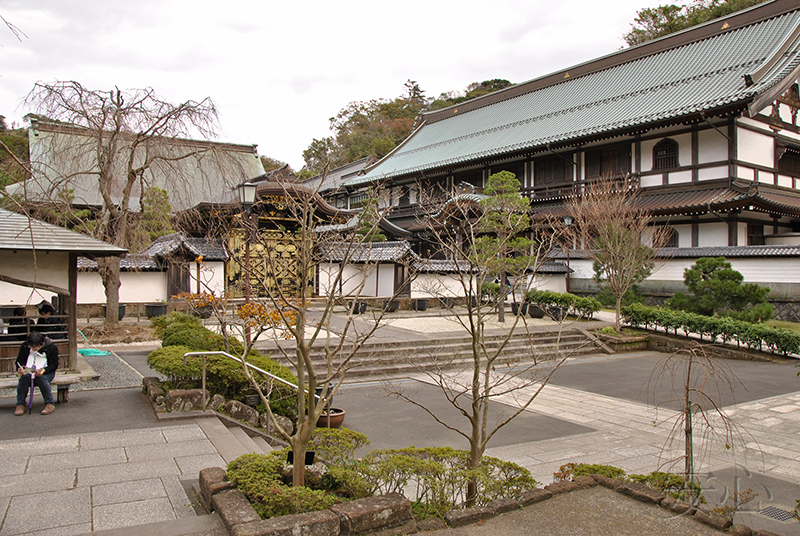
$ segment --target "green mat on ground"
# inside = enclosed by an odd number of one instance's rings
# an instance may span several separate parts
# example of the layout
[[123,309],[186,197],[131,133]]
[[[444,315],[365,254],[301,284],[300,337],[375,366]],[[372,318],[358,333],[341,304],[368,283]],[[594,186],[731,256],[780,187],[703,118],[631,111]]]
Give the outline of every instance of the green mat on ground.
[[79,349],[78,352],[84,356],[95,356],[110,355],[110,352],[103,350],[87,348],[88,349]]

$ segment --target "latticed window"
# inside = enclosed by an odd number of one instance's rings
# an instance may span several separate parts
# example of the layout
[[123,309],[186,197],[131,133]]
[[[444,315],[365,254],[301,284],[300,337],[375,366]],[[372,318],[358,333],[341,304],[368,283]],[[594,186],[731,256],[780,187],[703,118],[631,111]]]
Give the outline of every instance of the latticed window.
[[675,168],[679,166],[678,156],[679,146],[677,142],[671,139],[667,138],[655,145],[653,149],[653,170],[662,170]]
[[534,164],[534,182],[535,186],[542,186],[552,184],[564,183],[572,180],[573,167],[571,163],[571,155],[563,156],[554,155],[535,159]]
[[679,235],[677,231],[673,228],[669,228],[666,232],[667,232],[668,237],[664,247],[668,247],[675,248],[679,247]]
[[628,144],[592,150],[587,150],[585,154],[586,168],[586,174],[587,178],[609,177],[617,177],[626,175],[631,172],[631,146]]
[[794,147],[788,147],[778,161],[778,169],[780,173],[795,176],[800,176],[800,150]]

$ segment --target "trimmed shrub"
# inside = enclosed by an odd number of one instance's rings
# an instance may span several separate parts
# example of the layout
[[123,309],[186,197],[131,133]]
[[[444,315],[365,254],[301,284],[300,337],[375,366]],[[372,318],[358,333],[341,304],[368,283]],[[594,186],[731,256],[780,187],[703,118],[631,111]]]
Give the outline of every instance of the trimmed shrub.
[[[650,487],[666,494],[673,498],[685,501],[686,497],[685,489],[686,483],[685,479],[680,475],[658,471],[655,471],[647,475],[633,474],[629,476],[632,481],[645,484]],[[694,496],[698,498],[701,504],[705,504],[706,500],[702,494],[702,489],[698,483],[693,482],[691,487]]]
[[[154,351],[148,355],[147,362],[150,367],[168,377],[169,381],[175,383],[176,388],[199,388],[202,380],[202,356],[189,356],[184,364],[184,353],[196,351],[212,351],[221,349],[216,347],[199,348],[182,345],[170,345]],[[241,364],[227,357],[218,355],[208,355],[206,361],[207,389],[211,392],[220,394],[227,399],[242,399],[246,391],[252,387],[244,372]],[[259,373],[253,372],[254,378],[259,382],[266,395],[272,383],[272,389],[269,395],[270,407],[274,413],[295,419],[296,394],[294,389]],[[248,357],[248,362],[293,384],[297,384],[297,379],[289,369],[253,350]]]
[[708,337],[712,342],[718,340],[736,342],[738,347],[745,344],[748,348],[762,350],[766,347],[771,353],[780,353],[784,355],[800,353],[800,334],[789,330],[771,327],[764,324],[755,324],[726,317],[707,316],[691,313],[635,304],[622,309],[622,315],[625,322],[635,327],[660,328],[677,334],[678,330],[698,334],[702,337]]
[[342,500],[336,496],[321,490],[316,490],[305,487],[292,487],[284,485],[281,481],[283,464],[282,460],[285,456],[257,454],[248,454],[239,457],[228,465],[227,476],[249,500],[258,514],[263,518],[323,510]]
[[560,467],[561,474],[565,474],[567,476],[561,479],[574,478],[583,476],[587,476],[595,474],[619,480],[625,481],[629,480],[625,470],[614,466],[601,464],[571,463]]
[[151,320],[151,326],[155,328],[155,335],[160,338],[162,338],[167,327],[176,324],[194,325],[199,326],[201,325],[201,320],[197,317],[177,311],[174,311],[166,315],[156,317]]

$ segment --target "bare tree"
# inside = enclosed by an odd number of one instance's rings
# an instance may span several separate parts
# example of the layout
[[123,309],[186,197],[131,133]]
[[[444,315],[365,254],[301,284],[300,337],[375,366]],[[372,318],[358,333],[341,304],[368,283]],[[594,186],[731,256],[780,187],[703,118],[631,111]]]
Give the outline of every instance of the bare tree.
[[[678,413],[668,418],[673,421],[671,429],[661,453],[672,451],[674,443],[683,443],[683,454],[666,460],[662,465],[675,466],[683,465],[682,472],[684,476],[686,501],[690,503],[697,501],[696,464],[701,457],[696,448],[706,451],[716,448],[727,450],[733,450],[737,442],[744,446],[741,436],[744,432],[728,415],[721,405],[722,394],[726,392],[733,394],[735,386],[741,383],[724,361],[707,356],[701,345],[694,345],[689,348],[673,353],[662,360],[650,375],[648,387],[654,395],[663,386],[678,390],[673,398],[656,402],[656,410],[665,405],[677,403],[680,407]],[[746,494],[733,496],[733,507],[748,502]]]
[[586,185],[582,195],[571,198],[568,202],[568,209],[573,217],[575,225],[569,227],[570,239],[595,263],[596,271],[601,277],[598,283],[607,285],[616,298],[616,331],[620,331],[620,313],[622,297],[632,287],[647,278],[665,259],[657,250],[666,246],[670,236],[668,227],[652,225],[652,215],[637,204],[640,191],[637,181],[633,177],[615,178],[608,176]]
[[[322,208],[332,209],[315,192],[291,182],[277,182],[259,190],[262,200],[253,207],[253,211],[273,210],[265,205],[279,206],[282,211],[280,229],[269,229],[270,223],[265,221],[261,230],[249,229],[257,270],[240,267],[251,294],[248,304],[240,306],[231,324],[245,341],[245,356],[252,344],[245,333],[248,329],[253,340],[272,338],[279,353],[289,362],[298,378],[295,431],[283,429],[268,405],[268,393],[253,382],[267,408],[273,429],[290,444],[294,455],[293,484],[300,487],[305,481],[305,455],[308,443],[320,417],[354,365],[353,358],[381,325],[385,310],[381,304],[362,315],[352,302],[365,294],[365,283],[378,266],[381,255],[375,253],[383,248],[409,249],[407,242],[372,244],[381,221],[374,211],[365,211],[334,217],[322,215]],[[393,299],[404,290],[401,284],[385,300]],[[320,297],[311,299],[316,277]],[[314,354],[322,354],[322,363],[315,362]]]
[[[431,279],[426,288],[417,281],[430,295],[452,300],[456,289],[465,301],[464,306],[452,307],[455,320],[468,336],[471,344],[466,356],[431,355],[437,368],[421,370],[468,423],[466,429],[457,422],[449,422],[412,394],[404,391],[396,384],[385,382],[385,388],[392,394],[422,409],[441,425],[459,434],[470,443],[468,469],[478,468],[489,441],[505,426],[529,407],[570,353],[559,349],[541,355],[536,351],[533,336],[524,316],[518,315],[498,323],[499,340],[494,344],[484,328],[492,321],[500,301],[507,299],[503,282],[499,296],[481,294],[481,282],[494,279],[499,273],[510,279],[512,300],[528,291],[539,268],[563,230],[556,222],[552,230],[531,239],[527,211],[519,208],[522,200],[517,186],[514,194],[501,185],[492,196],[462,195],[450,200],[434,218],[425,221],[432,259],[426,264],[453,272],[448,281],[443,274]],[[524,337],[527,359],[516,362],[507,356],[506,350],[515,333]],[[496,418],[489,413],[492,401],[506,401],[512,404],[510,411]],[[477,480],[467,481],[467,504],[473,504],[477,495]],[[451,367],[462,356],[468,363],[468,370],[455,373]],[[508,185],[517,180],[504,174],[500,184]],[[432,206],[434,201],[423,201],[424,205]],[[559,339],[563,324],[557,325]],[[499,193],[504,199],[490,199]]]
[[[151,88],[125,91],[116,88],[110,91],[91,90],[74,81],[36,84],[24,103],[38,116],[32,116],[32,138],[37,138],[37,144],[31,147],[32,185],[25,185],[24,196],[27,202],[52,203],[89,209],[71,222],[79,230],[102,240],[130,249],[137,243],[136,206],[147,187],[160,187],[169,191],[173,204],[179,204],[181,193],[188,198],[192,192],[209,190],[189,178],[202,166],[201,161],[217,158],[213,144],[187,140],[192,136],[214,138],[217,126],[217,111],[211,99],[174,104],[160,99]],[[98,260],[98,269],[106,291],[108,324],[116,324],[119,301],[120,273],[119,257]],[[39,196],[32,195],[32,189],[38,186]]]

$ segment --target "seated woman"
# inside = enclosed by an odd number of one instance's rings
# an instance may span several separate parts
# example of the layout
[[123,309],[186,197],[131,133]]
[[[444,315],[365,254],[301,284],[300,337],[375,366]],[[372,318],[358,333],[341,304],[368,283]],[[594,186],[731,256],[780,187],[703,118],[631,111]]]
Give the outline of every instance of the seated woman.
[[44,400],[45,406],[41,413],[43,415],[48,415],[54,412],[54,401],[50,384],[52,382],[59,364],[58,349],[52,341],[39,332],[32,332],[21,346],[16,361],[17,372],[20,376],[17,388],[17,405],[13,415],[20,416],[24,414],[25,404],[28,394],[29,388],[38,387]]

